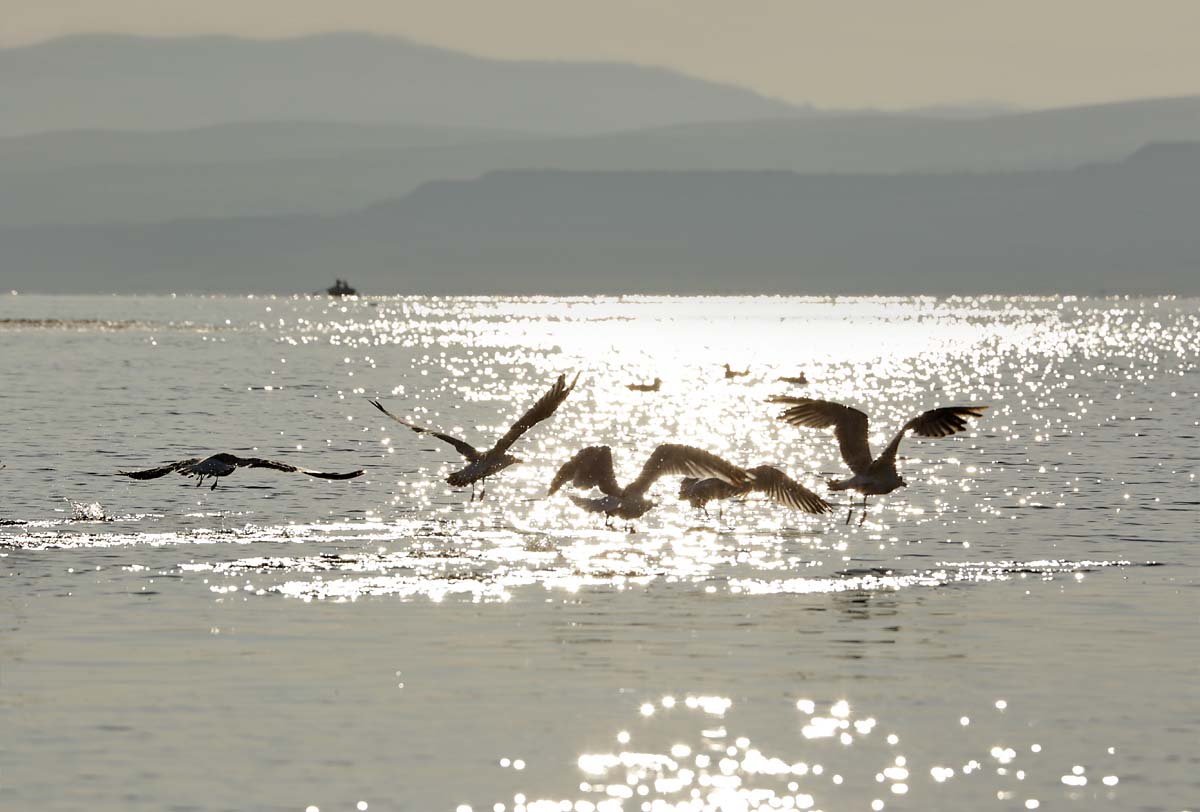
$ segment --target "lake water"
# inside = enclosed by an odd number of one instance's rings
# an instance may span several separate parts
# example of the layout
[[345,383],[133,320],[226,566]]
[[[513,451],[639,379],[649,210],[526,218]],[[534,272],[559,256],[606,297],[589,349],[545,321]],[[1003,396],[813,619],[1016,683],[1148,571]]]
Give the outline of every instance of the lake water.
[[[574,810],[1200,810],[1200,396],[1200,299],[567,299],[42,297],[0,296],[0,521],[0,561],[0,808],[15,810]],[[676,482],[656,485],[657,506],[631,533],[609,529],[545,487],[556,468],[585,444],[609,443],[624,481],[663,440],[696,444],[744,465],[774,463],[836,502],[833,516],[792,514],[754,497],[706,517],[675,499]],[[845,525],[847,494],[827,494],[823,477],[846,475],[830,433],[788,427],[765,398],[781,392],[838,400],[869,411],[876,450],[913,413],[941,404],[990,404],[965,435],[902,445],[907,488],[871,501],[866,523]],[[562,372],[582,372],[576,393],[514,448],[526,461],[492,481],[481,504],[441,482],[457,458],[450,447],[386,421],[366,400],[486,446]],[[210,491],[180,477],[134,482],[113,472],[219,451],[250,453],[326,470],[367,469],[366,477],[343,482],[244,468]],[[658,377],[661,393],[631,393],[624,384]],[[812,383],[800,389],[774,380],[804,371]],[[724,362],[750,375],[725,381]]]

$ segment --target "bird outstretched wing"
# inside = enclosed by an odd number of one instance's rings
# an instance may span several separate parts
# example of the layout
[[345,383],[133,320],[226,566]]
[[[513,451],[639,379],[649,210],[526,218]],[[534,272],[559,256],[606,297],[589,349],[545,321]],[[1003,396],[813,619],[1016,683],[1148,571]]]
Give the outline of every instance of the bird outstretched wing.
[[901,442],[905,435],[910,431],[919,436],[937,438],[949,436],[965,430],[968,426],[967,418],[981,418],[988,406],[984,405],[942,407],[927,411],[913,418],[906,423],[880,455],[880,460],[894,460]]
[[239,467],[258,468],[264,468],[286,472],[295,472],[318,478],[336,480],[343,480],[355,478],[364,475],[366,470],[360,470],[344,473],[321,472],[287,463],[261,458],[243,458],[232,455],[221,455],[223,460]]
[[734,486],[720,479],[711,477],[702,479],[693,477],[686,477],[680,480],[679,499],[701,506],[714,499],[725,499],[745,493],[747,489],[743,487]]
[[868,439],[868,417],[863,411],[832,402],[798,397],[774,396],[768,401],[791,406],[778,417],[793,426],[821,429],[833,426],[843,460],[855,474],[864,474],[873,462]]
[[797,482],[781,471],[771,466],[760,466],[750,470],[754,478],[752,489],[765,494],[774,501],[790,508],[813,514],[823,514],[829,512],[833,507],[818,495]]
[[548,495],[554,495],[565,483],[570,482],[573,486],[584,490],[597,487],[606,494],[612,496],[620,495],[621,489],[614,477],[612,453],[609,446],[593,446],[585,448],[572,457],[568,462],[561,466],[551,482]]
[[122,470],[117,472],[118,475],[125,476],[140,480],[155,479],[180,470],[200,462],[202,458],[196,457],[182,460],[151,469],[136,471],[126,471]]
[[564,374],[559,376],[556,382],[508,431],[489,452],[493,454],[502,454],[527,431],[538,423],[551,417],[573,389],[579,377],[578,373],[568,385]]
[[368,401],[385,415],[418,434],[428,434],[452,446],[469,461],[475,461],[482,456],[475,448],[466,442],[450,435],[410,423],[398,417],[389,411],[377,400]]
[[700,479],[715,478],[739,487],[752,481],[751,475],[746,471],[709,452],[690,446],[675,444],[662,444],[656,448],[644,465],[638,477],[624,489],[625,495],[644,494],[657,479],[664,476],[686,476]]

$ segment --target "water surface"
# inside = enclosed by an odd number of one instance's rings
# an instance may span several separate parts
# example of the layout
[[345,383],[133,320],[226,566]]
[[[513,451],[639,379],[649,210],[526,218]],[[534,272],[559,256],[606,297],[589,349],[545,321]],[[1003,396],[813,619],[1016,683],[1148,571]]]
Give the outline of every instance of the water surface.
[[[388,299],[7,296],[0,298],[0,482],[0,560],[0,807],[16,809],[163,810],[415,810],[916,809],[1186,810],[1200,807],[1200,701],[1195,690],[1200,309],[1197,299],[800,299],[796,298]],[[989,403],[987,415],[959,437],[903,443],[905,489],[871,501],[866,523],[845,525],[845,494],[831,517],[787,513],[754,497],[704,517],[676,499],[673,481],[655,487],[659,506],[630,532],[606,530],[562,496],[543,498],[554,469],[585,444],[609,443],[625,481],[659,441],[695,443],[743,464],[774,463],[824,494],[824,477],[845,475],[832,436],[786,426],[765,398],[783,392],[837,400],[869,411],[876,450],[912,414],[939,404]],[[475,504],[440,481],[456,460],[452,448],[388,422],[365,401],[379,396],[391,410],[487,445],[561,373],[578,371],[581,383],[553,420],[532,431],[514,450],[526,461],[489,484],[487,500]],[[209,491],[179,476],[138,483],[112,473],[220,450],[271,457],[326,470],[367,469],[365,478],[336,482],[244,469]],[[630,393],[624,384],[663,378],[661,393]],[[803,371],[812,383],[798,388],[774,380]],[[722,363],[751,373],[727,382]]]

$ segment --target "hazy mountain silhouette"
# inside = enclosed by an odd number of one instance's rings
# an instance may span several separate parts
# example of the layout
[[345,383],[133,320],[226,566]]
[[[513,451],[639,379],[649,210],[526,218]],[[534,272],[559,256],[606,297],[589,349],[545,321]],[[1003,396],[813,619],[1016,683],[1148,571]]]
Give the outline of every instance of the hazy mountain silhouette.
[[385,121],[567,133],[630,129],[701,120],[757,118],[796,114],[799,109],[740,88],[693,79],[668,70],[607,63],[527,62],[488,60],[388,37],[346,33],[267,41],[212,36],[160,39],[115,35],[74,36],[32,46],[0,50],[0,135],[66,129],[176,129],[247,120],[312,120]]
[[499,130],[416,125],[297,122],[236,124],[164,133],[70,132],[0,139],[0,226],[154,220],[260,214],[344,211],[407,193],[429,180],[472,178],[496,169],[675,170],[783,169],[806,173],[976,172],[1068,167],[1121,158],[1149,141],[1200,140],[1200,100],[1197,96],[954,120],[892,114],[832,114],[791,119],[695,124],[594,136],[546,137]]
[[1200,241],[1195,238],[1196,211],[1200,211],[1200,143],[1149,146],[1122,163],[1069,170],[985,175],[800,175],[784,172],[499,172],[475,181],[431,182],[405,198],[343,215],[240,218],[141,225],[11,229],[0,233],[0,274],[8,287],[54,291],[306,291],[320,288],[336,275],[371,293],[550,293],[639,292],[941,293],[1144,292],[1200,293]]

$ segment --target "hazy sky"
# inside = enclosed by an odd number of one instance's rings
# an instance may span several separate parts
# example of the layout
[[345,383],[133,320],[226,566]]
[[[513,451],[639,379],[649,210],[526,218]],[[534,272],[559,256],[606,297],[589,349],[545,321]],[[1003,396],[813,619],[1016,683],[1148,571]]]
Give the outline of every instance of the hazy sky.
[[161,35],[218,33],[271,38],[343,29],[396,35],[482,55],[509,58],[616,60],[667,66],[697,76],[744,85],[771,96],[828,107],[902,107],[969,101],[995,101],[1032,107],[1137,97],[1200,93],[1200,0],[1015,0],[989,4],[960,0],[509,0],[78,0],[0,0],[0,45],[25,44],[69,33],[108,31]]

